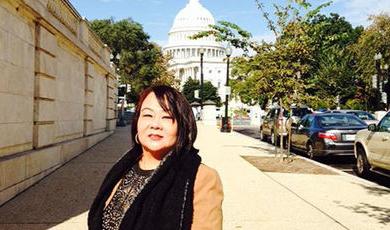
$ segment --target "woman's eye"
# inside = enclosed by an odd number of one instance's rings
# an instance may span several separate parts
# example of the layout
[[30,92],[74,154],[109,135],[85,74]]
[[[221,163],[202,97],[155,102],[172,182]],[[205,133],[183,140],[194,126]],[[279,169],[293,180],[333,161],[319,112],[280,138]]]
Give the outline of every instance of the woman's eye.
[[152,117],[152,115],[150,114],[144,114],[141,116],[146,117]]
[[161,117],[164,119],[168,119],[173,120],[173,117],[169,116],[165,116]]

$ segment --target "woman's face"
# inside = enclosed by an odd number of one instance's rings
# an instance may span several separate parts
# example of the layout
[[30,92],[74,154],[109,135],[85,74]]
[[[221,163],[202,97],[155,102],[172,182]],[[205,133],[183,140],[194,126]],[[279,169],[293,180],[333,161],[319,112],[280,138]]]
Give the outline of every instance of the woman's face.
[[140,116],[137,124],[138,136],[139,141],[142,146],[144,152],[148,152],[154,155],[153,156],[161,159],[163,157],[171,150],[176,143],[177,137],[177,123],[169,113],[165,112],[159,104],[155,95],[152,91],[145,99],[142,104],[140,112]]

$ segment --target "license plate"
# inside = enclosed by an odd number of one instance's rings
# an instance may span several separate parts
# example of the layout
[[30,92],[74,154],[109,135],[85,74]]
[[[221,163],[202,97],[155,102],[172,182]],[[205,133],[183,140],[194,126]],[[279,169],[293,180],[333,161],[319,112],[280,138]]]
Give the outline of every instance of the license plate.
[[354,141],[355,140],[355,136],[357,135],[354,134],[346,134],[342,136],[344,141]]

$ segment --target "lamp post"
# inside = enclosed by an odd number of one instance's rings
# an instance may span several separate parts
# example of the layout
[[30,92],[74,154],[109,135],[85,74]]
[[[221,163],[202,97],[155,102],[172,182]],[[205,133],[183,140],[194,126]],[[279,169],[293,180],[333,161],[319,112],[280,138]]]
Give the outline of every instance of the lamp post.
[[382,74],[381,75],[380,61],[381,57],[382,59],[382,54],[379,52],[374,55],[374,56],[376,71],[377,71],[376,84],[377,89],[381,92],[381,83],[380,85]]
[[201,119],[203,116],[203,102],[204,98],[203,89],[203,82],[204,78],[203,73],[203,58],[205,51],[204,47],[199,49],[200,57],[200,88],[200,98],[201,114]]
[[228,44],[225,51],[226,52],[227,62],[227,70],[226,77],[225,96],[225,116],[222,123],[221,132],[230,132],[231,130],[231,126],[229,125],[228,118],[228,107],[229,93],[230,95],[229,89],[230,91],[229,84],[229,71],[230,57],[232,53],[232,49],[229,43]]
[[389,96],[389,75],[388,69],[389,71],[389,66],[388,64],[384,64],[383,67],[381,65],[381,69],[384,70],[382,77],[382,94],[383,102],[386,103],[386,112],[389,108],[389,101],[390,103]]
[[[124,98],[125,99],[121,100],[121,106],[120,111],[118,115],[118,120],[119,118],[117,125],[120,126],[126,126],[126,125],[124,117],[124,109],[126,97],[127,89],[127,84],[124,86],[126,86],[124,94]],[[113,54],[110,54],[110,58],[112,63],[113,63],[117,66],[119,66],[119,61],[121,57],[119,53],[114,56]],[[118,72],[121,70],[118,68],[114,69]]]

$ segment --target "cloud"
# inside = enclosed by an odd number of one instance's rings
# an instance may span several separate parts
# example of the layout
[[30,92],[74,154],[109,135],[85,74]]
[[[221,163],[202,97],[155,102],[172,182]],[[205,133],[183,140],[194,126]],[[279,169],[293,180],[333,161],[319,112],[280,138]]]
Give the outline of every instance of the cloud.
[[273,42],[275,41],[275,37],[273,33],[272,35],[272,32],[271,32],[264,34],[260,34],[253,37],[253,41],[254,40],[258,42],[264,41],[267,42]]
[[381,13],[390,13],[390,0],[354,0],[344,1],[336,0],[335,4],[340,6],[340,10],[339,14],[343,16],[355,26],[362,25],[367,27],[370,23],[368,17],[371,15],[377,15]]

